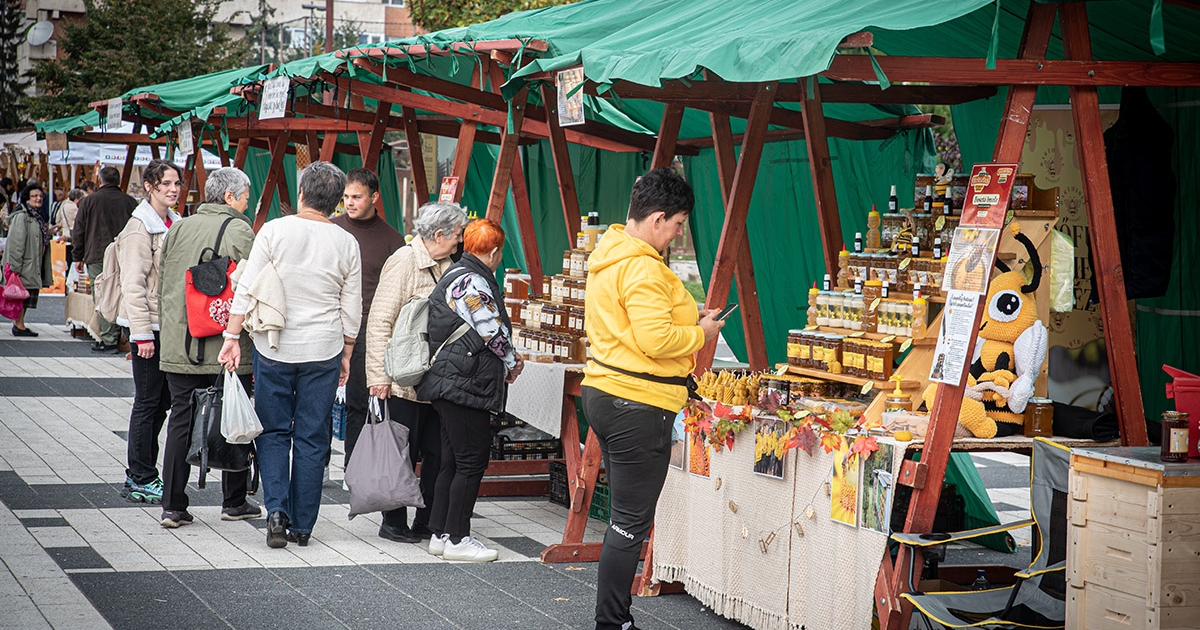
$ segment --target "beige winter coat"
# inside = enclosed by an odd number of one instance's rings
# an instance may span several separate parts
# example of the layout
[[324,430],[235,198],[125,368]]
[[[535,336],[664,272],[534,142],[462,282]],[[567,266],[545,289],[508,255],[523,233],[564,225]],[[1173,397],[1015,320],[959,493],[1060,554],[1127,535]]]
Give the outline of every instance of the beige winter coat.
[[[158,291],[161,250],[168,227],[148,202],[142,201],[117,237],[120,272],[121,299],[118,311],[117,323],[130,329],[130,342],[154,340],[154,331],[159,331]],[[169,218],[172,222],[180,220],[179,215],[169,211]]]
[[383,267],[368,318],[365,362],[367,383],[368,387],[391,384],[392,396],[418,401],[414,388],[396,386],[388,377],[384,369],[384,357],[388,341],[391,337],[400,311],[404,304],[413,298],[424,298],[430,294],[443,273],[453,262],[447,257],[439,261],[433,260],[420,237],[416,236],[409,244],[399,249],[390,256]]

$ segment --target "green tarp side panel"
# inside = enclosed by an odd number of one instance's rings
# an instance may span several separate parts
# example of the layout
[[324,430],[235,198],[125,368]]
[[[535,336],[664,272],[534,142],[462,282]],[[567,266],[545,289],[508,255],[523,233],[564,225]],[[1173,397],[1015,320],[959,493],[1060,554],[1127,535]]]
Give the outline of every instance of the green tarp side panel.
[[[1001,523],[979,473],[969,453],[952,452],[945,471],[944,483],[954,485],[958,493],[964,500],[964,531],[997,525]],[[995,550],[1007,553],[1016,553],[1016,545],[1011,534],[1005,532],[980,537],[972,541]],[[912,459],[919,462],[921,452],[917,452]]]
[[[263,75],[268,69],[268,65],[255,65],[186,79],[139,87],[128,91],[122,95],[123,100],[138,94],[149,93],[157,95],[162,106],[177,112],[183,112],[203,105],[223,96],[229,95],[229,90],[247,79],[254,79]],[[153,111],[153,105],[142,109]]]
[[82,114],[36,123],[35,128],[38,135],[43,136],[47,133],[70,133],[90,127],[98,127],[101,123],[100,113],[94,110]]

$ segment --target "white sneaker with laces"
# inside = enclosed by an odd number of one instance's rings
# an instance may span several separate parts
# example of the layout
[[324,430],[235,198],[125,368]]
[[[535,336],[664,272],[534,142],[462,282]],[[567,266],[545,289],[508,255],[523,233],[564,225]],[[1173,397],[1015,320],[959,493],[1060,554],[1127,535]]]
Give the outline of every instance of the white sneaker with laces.
[[428,547],[428,554],[436,556],[442,556],[448,543],[449,535],[444,533],[441,537],[435,535],[431,537]]
[[470,536],[466,536],[457,544],[447,542],[442,556],[444,560],[451,561],[478,562],[489,562],[498,559],[498,551],[486,547],[482,542]]

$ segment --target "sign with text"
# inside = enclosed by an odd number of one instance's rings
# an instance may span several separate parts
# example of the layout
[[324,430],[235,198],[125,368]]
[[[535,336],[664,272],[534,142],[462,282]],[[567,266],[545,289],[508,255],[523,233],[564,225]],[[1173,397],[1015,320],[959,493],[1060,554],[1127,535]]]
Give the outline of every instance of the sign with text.
[[68,151],[69,149],[68,141],[65,133],[55,132],[48,132],[46,135],[46,139],[47,149],[50,151]]
[[947,294],[944,312],[928,380],[955,386],[960,384],[964,366],[971,357],[971,340],[975,325],[975,319],[981,296],[972,292],[951,291]]
[[443,178],[438,199],[441,202],[454,202],[459,182],[459,177],[449,176]]
[[585,81],[582,67],[578,67],[561,71],[556,74],[557,103],[559,124],[562,127],[582,124],[586,122],[584,111],[583,92],[582,85]]
[[946,292],[954,290],[982,294],[986,293],[994,258],[1000,239],[1000,230],[993,228],[957,227],[955,231],[945,270],[942,288]]
[[122,98],[118,98],[110,99],[107,104],[105,128],[106,132],[110,130],[114,131],[120,128],[122,124]]
[[193,154],[194,150],[194,142],[192,128],[190,121],[180,124],[178,129],[179,154],[182,156],[189,156]]
[[960,225],[967,226],[998,228],[1003,226],[1011,195],[1017,169],[1017,164],[1004,164],[989,163],[974,165],[968,183]]
[[285,117],[290,81],[289,77],[279,77],[264,82],[261,97],[258,120],[264,120]]

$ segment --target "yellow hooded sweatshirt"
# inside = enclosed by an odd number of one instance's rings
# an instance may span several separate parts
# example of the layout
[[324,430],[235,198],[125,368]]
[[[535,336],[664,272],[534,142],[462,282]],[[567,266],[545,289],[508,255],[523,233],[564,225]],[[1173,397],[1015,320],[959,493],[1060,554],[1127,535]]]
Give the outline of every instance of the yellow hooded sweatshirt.
[[[694,353],[704,345],[704,330],[697,324],[699,316],[695,300],[650,244],[626,234],[623,225],[613,224],[590,256],[585,305],[585,325],[593,357],[606,364],[628,371],[668,377],[687,376],[695,367]],[[612,395],[675,412],[682,408],[687,398],[686,387],[662,384],[614,372],[589,361],[582,384]]]

